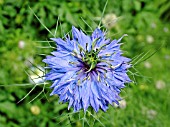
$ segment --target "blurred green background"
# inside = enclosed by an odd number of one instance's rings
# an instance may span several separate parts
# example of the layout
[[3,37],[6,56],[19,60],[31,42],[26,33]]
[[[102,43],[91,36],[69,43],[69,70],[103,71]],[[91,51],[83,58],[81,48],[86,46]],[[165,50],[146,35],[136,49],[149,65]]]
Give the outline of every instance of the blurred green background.
[[[37,0],[0,0],[0,86],[0,127],[45,127],[70,126],[82,127],[84,122],[84,126],[89,126],[124,127],[170,127],[170,77],[169,75],[170,69],[170,4],[169,0],[118,0],[109,0],[102,21],[101,18],[103,9],[106,1],[104,0]],[[42,54],[49,54],[54,44],[46,41],[53,36],[47,31],[34,15],[34,12],[48,29],[54,34],[57,22],[58,24],[56,37],[63,37],[64,33],[68,33],[73,25],[84,30],[91,35],[91,30],[88,25],[95,29],[101,20],[101,25],[107,28],[108,36],[113,39],[119,38],[124,34],[129,34],[123,40],[122,50],[125,51],[124,55],[133,58],[140,56],[132,63],[135,64],[135,69],[132,68],[129,74],[134,83],[129,84],[122,90],[121,97],[124,99],[120,102],[120,106],[110,107],[106,113],[101,111],[97,114],[91,115],[89,111],[84,118],[82,113],[73,113],[67,110],[67,104],[59,104],[57,96],[49,96],[51,89],[49,89],[50,84],[36,85],[32,82],[39,83],[43,80],[36,75],[43,75],[43,66],[42,60],[45,56]],[[155,51],[156,53],[152,55]],[[151,57],[147,59],[150,55]]]

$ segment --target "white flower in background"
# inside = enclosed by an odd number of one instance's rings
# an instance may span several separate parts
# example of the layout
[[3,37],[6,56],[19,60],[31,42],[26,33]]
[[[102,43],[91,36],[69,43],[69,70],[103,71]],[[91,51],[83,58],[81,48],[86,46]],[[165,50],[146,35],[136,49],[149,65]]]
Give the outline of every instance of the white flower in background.
[[21,41],[18,42],[18,46],[21,50],[22,49],[25,47],[25,42],[21,40]]
[[165,55],[165,59],[168,60],[170,59],[170,55]]
[[154,23],[152,23],[151,26],[152,28],[156,28],[156,24]]
[[119,107],[123,109],[126,108],[126,104],[127,105],[125,100],[121,100],[119,103]]
[[168,32],[170,30],[166,27],[163,28],[164,32]]
[[33,105],[33,107],[32,105],[30,109],[32,113],[32,114],[37,115],[41,114],[40,113],[40,109],[37,105]]
[[157,113],[158,112],[152,109],[150,110],[148,110],[146,114],[149,119],[154,119],[156,117]]
[[152,67],[151,63],[146,61],[145,63],[144,61],[144,66],[149,69]]
[[44,69],[42,67],[38,66],[39,67],[32,67],[30,68],[30,72],[29,79],[30,83],[36,84],[44,82]]
[[154,40],[153,36],[149,35],[146,36],[146,41],[149,43],[153,43],[154,41]]
[[160,90],[165,88],[165,86],[166,86],[164,81],[160,80],[159,79],[156,83],[156,88]]
[[121,100],[120,102],[119,100],[119,105],[115,104],[114,103],[114,107],[118,108],[122,108],[122,109],[126,108],[126,104],[127,105],[125,100]]
[[118,18],[117,17],[114,13],[109,13],[111,14],[106,14],[104,18],[103,17],[102,22],[106,28],[110,29],[114,27],[115,23],[116,23]]

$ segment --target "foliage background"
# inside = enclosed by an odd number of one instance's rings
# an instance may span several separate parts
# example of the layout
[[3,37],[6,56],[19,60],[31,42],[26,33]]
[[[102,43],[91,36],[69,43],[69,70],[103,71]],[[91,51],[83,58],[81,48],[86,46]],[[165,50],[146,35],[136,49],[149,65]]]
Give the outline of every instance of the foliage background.
[[[57,37],[63,36],[64,30],[66,34],[70,30],[72,25],[81,28],[88,32],[90,29],[86,23],[87,23],[94,29],[100,21],[103,9],[106,2],[105,0],[65,0],[61,1],[33,0],[0,0],[0,86],[0,127],[32,127],[37,126],[41,127],[50,126],[75,126],[79,127],[83,126],[82,120],[85,120],[85,126],[96,126],[135,127],[141,126],[152,127],[169,127],[170,125],[169,118],[170,120],[170,79],[169,75],[170,67],[170,23],[170,2],[167,0],[155,0],[151,1],[147,0],[125,0],[121,1],[117,0],[109,0],[104,16],[104,17],[108,14],[115,14],[118,18],[113,27],[108,29],[108,32],[112,39],[121,37],[125,32],[129,36],[123,39],[124,44],[121,48],[126,51],[125,55],[132,58],[137,55],[141,54],[140,58],[149,50],[148,56],[152,54],[156,49],[157,52],[152,57],[140,63],[135,66],[141,74],[137,73],[133,70],[134,74],[136,74],[135,78],[130,74],[132,79],[137,83],[127,84],[126,88],[122,91],[121,96],[127,102],[121,107],[115,108],[110,106],[109,110],[105,114],[101,111],[97,114],[91,115],[90,112],[86,114],[86,118],[80,120],[78,116],[82,117],[82,114],[76,113],[75,114],[71,111],[67,111],[67,104],[59,104],[56,96],[49,97],[50,90],[48,85],[31,85],[28,77],[34,73],[30,71],[33,65],[46,66],[40,61],[45,57],[37,54],[49,54],[51,49],[47,48],[40,48],[36,46],[48,46],[47,43],[37,42],[47,40],[52,36],[50,34],[36,18],[33,13],[29,8],[29,5],[35,13],[44,24],[54,33],[59,16],[59,25],[57,33]],[[33,87],[34,89],[25,99],[18,103]],[[36,98],[35,97],[41,92],[42,94]],[[70,115],[60,115],[63,114],[67,114],[70,112]],[[22,47],[22,41],[24,44]]]

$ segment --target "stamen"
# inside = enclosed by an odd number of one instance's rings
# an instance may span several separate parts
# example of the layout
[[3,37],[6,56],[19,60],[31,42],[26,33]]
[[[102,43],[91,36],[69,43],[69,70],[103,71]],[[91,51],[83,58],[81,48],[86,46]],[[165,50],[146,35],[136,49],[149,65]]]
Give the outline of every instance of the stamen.
[[111,56],[111,54],[106,54],[106,56]]
[[85,77],[82,81],[84,82],[88,77]]
[[77,82],[77,85],[80,86],[81,86],[81,83],[80,78]]
[[76,80],[72,78],[67,80],[66,81],[66,82],[70,82],[74,80]]
[[122,64],[123,63],[119,64],[115,66],[111,66],[112,69],[115,69],[121,66]]
[[69,62],[69,64],[72,64],[75,65],[79,63],[75,62],[71,62],[73,61]]
[[78,75],[84,70],[80,69],[82,70],[79,70],[76,74]]
[[100,74],[101,73],[97,72],[98,75],[97,80],[100,81]]
[[86,50],[87,52],[88,43],[86,43]]
[[88,76],[87,79],[90,80],[90,76]]

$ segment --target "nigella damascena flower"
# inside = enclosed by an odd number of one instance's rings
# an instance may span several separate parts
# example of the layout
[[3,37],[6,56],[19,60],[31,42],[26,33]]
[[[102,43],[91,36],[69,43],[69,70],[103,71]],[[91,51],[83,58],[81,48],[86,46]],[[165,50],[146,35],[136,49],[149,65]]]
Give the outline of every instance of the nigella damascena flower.
[[106,111],[109,104],[113,105],[115,103],[117,104],[120,99],[119,95],[120,91],[125,85],[125,83],[129,83],[131,81],[126,73],[128,68],[131,66],[127,63],[131,60],[130,59],[122,56],[122,52],[120,49],[120,42],[122,38],[116,40],[111,41],[105,37],[105,33],[98,28],[93,32],[91,36],[85,35],[80,29],[80,31],[74,27],[72,27],[72,39],[68,36],[63,40],[60,38],[51,38],[57,45],[57,50],[52,52],[52,56],[48,56],[43,61],[48,64],[48,68],[50,69],[50,72],[46,74],[46,80],[49,80],[53,82],[51,88],[53,88],[51,95],[57,94],[60,98],[60,102],[69,102],[68,108],[73,107],[75,112],[83,108],[85,112],[89,106],[92,106],[97,113],[99,109]]

